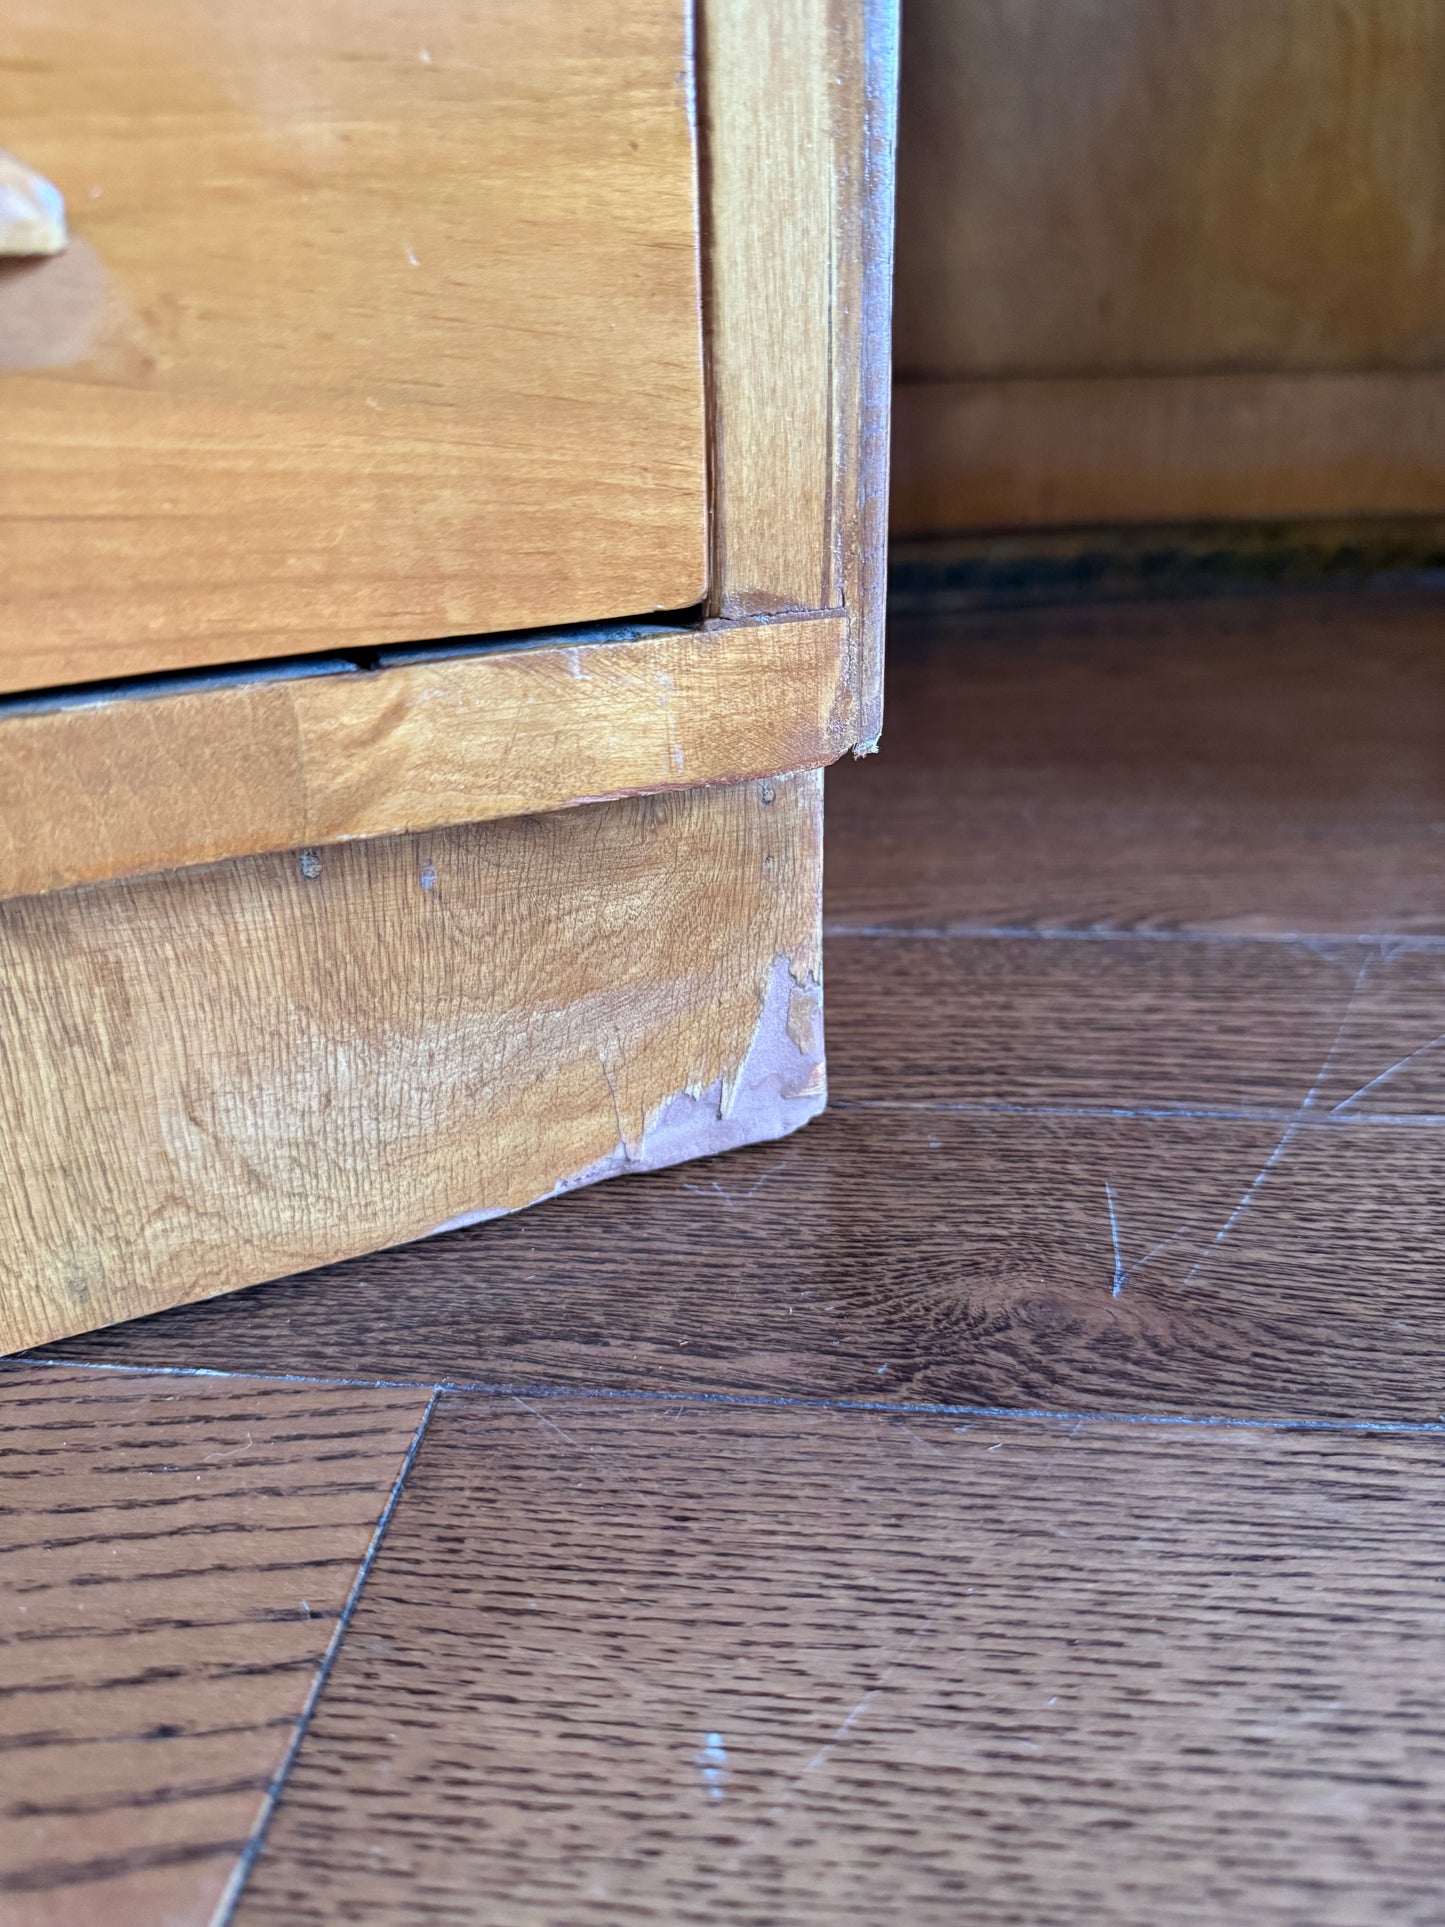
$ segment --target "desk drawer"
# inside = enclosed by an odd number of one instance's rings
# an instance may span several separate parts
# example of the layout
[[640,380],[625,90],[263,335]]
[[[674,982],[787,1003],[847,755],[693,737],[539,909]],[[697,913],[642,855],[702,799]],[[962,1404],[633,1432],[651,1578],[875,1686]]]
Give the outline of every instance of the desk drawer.
[[2,142],[65,192],[73,240],[54,260],[0,265],[0,691],[681,608],[705,592],[705,462],[690,28],[685,0],[485,0],[469,6],[373,0],[11,0],[0,86]]

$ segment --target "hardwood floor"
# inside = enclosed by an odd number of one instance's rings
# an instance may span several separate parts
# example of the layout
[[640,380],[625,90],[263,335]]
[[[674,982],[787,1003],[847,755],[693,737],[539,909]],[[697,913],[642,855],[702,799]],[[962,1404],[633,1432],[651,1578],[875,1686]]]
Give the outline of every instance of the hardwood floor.
[[961,932],[1009,928],[1181,931],[1256,935],[1445,933],[1445,740],[1440,727],[1445,708],[1444,602],[1436,595],[1338,594],[1029,610],[895,626],[891,639],[887,747],[875,764],[841,771],[828,796],[833,927],[940,927]]
[[525,1214],[67,1342],[45,1356],[70,1363],[361,1381],[412,1410],[441,1395],[243,1891],[237,1921],[705,1921],[1358,1923],[1438,1921],[1445,1778],[1438,1514],[1445,1495],[1445,1201],[1445,597],[1379,592],[1025,611],[899,625],[882,755],[830,771],[828,1007],[832,1109],[793,1139],[559,1198]]
[[364,1559],[428,1405],[414,1392],[29,1367],[0,1369],[0,1443],[6,1482],[0,1521],[0,1716],[0,1917],[11,1927],[75,1921],[139,1927],[212,1919],[259,1829]]
[[1445,1499],[1439,1439],[1078,1424],[612,1404],[570,1399],[453,1401],[434,1423],[236,1919],[241,1926],[487,1919],[527,1927],[560,1921],[912,1923],[1436,1922],[1445,1874],[1445,1715],[1428,1683],[1445,1665],[1445,1610],[1435,1538]]

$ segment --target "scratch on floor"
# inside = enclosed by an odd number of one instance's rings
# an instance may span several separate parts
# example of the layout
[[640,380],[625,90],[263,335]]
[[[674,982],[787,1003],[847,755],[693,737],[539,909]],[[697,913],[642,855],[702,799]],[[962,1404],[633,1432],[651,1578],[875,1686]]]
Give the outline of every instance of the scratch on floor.
[[731,1855],[727,1864],[729,1870],[745,1855],[792,1801],[807,1779],[825,1766],[838,1746],[848,1737],[899,1669],[908,1661],[918,1644],[937,1629],[936,1613],[920,1625],[898,1653],[891,1659],[875,1682],[856,1703],[828,1738],[789,1782],[778,1799]]
[[1123,1266],[1120,1235],[1116,1205],[1111,1183],[1106,1180],[1105,1187],[1109,1218],[1113,1253],[1113,1271],[1112,1296],[1118,1298],[1123,1288],[1127,1274]]
[[1373,959],[1373,954],[1367,954],[1360,966],[1332,1043],[1311,1086],[1298,1110],[1287,1125],[1273,1150],[1209,1245],[1185,1275],[1183,1283],[1187,1285],[1197,1274],[1242,1218],[1301,1127],[1302,1122],[1315,1107],[1337,1055]]
[[1179,1226],[1149,1249],[1144,1256],[1126,1268],[1123,1279],[1126,1283],[1144,1271],[1165,1251],[1193,1233],[1198,1227],[1202,1213],[1195,1212]]
[[1331,1115],[1339,1116],[1371,1091],[1386,1083],[1418,1059],[1445,1045],[1445,1032],[1437,1036],[1393,1063],[1384,1071],[1364,1084],[1334,1107]]
[[693,1194],[707,1196],[714,1193],[731,1207],[751,1199],[768,1179],[780,1174],[787,1168],[784,1162],[763,1171],[751,1185],[741,1190],[728,1190],[716,1179],[711,1180],[707,1186],[685,1183],[682,1188]]
[[513,1393],[512,1402],[526,1412],[540,1424],[576,1450],[598,1461],[604,1478],[622,1485],[647,1503],[652,1503],[626,1474],[614,1465],[608,1463],[603,1455],[574,1436],[519,1395]]
[[703,1745],[694,1758],[711,1801],[721,1801],[725,1794],[728,1757],[721,1732],[709,1732],[705,1736]]

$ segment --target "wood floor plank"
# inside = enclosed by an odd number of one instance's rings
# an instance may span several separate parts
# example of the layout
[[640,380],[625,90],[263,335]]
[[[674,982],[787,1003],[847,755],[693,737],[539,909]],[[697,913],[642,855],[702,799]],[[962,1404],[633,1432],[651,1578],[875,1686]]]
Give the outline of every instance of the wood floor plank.
[[1289,596],[1028,610],[897,623],[890,639],[887,730],[879,757],[834,771],[829,786],[829,914],[834,926],[1124,928],[1256,933],[1445,932],[1445,756],[1445,600],[1436,594]]
[[[56,1353],[107,1360],[419,1378],[520,1387],[589,1387],[1098,1411],[1425,1421],[1441,1414],[1439,1359],[1445,1340],[1445,1223],[1438,1127],[1314,1121],[1122,1118],[839,1106],[793,1139],[559,1199],[529,1213],[76,1340]],[[1263,1244],[1243,1235],[1287,1181],[1293,1208]]]
[[0,1452],[6,1477],[0,1524],[0,1912],[7,1927],[190,1927],[211,1921],[265,1808],[325,1654],[428,1404],[418,1391],[34,1368],[0,1370]]
[[1445,1506],[1445,1453],[1440,1436],[1374,1436],[617,1404],[483,1400],[439,1409],[237,1915],[237,1927],[339,1922],[598,1923],[1098,1923],[1112,1927],[1436,1923],[1445,1872],[1445,1717],[1430,1686],[1445,1660],[1439,1529]]
[[1153,1109],[1206,1114],[1291,1112],[1312,1095],[1314,1109],[1354,1120],[1403,1116],[1445,1120],[1445,945],[1319,940],[1312,943],[832,937],[827,951],[830,1089],[840,1101],[1097,1108],[1124,1114]]
[[1403,1035],[1422,1041],[1445,1026],[1445,952],[1410,972],[1352,944],[1320,945],[1064,941],[834,936],[826,953],[826,1011],[830,1090],[835,1100],[1232,1110],[1295,1107],[1311,1087],[1365,962],[1368,1009],[1352,1013],[1352,1036],[1368,1022],[1381,1068]]

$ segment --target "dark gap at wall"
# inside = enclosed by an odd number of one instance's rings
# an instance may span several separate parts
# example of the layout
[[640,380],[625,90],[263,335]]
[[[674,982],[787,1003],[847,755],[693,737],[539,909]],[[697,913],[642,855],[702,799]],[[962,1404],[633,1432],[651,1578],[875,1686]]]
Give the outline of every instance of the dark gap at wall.
[[1116,600],[1309,589],[1445,588],[1445,517],[1412,516],[1342,520],[1095,526],[1027,531],[1007,530],[894,541],[889,554],[889,612],[894,615],[1084,600]]

